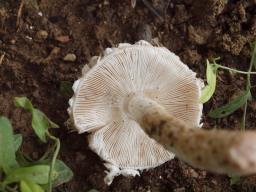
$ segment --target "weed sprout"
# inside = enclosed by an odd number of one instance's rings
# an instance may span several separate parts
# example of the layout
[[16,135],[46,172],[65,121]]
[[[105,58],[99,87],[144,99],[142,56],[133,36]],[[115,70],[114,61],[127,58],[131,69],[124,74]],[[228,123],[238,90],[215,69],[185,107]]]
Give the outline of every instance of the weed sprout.
[[22,134],[13,134],[12,126],[9,120],[4,117],[0,117],[0,176],[0,191],[7,192],[5,191],[18,192],[18,184],[21,192],[33,191],[34,192],[45,192],[43,191],[51,192],[53,187],[68,181],[72,178],[73,174],[69,167],[63,162],[57,158],[60,148],[60,140],[49,132],[49,128],[58,128],[58,125],[53,122],[41,111],[33,107],[32,103],[25,97],[16,97],[14,100],[15,105],[24,109],[32,114],[32,127],[35,133],[40,140],[45,143],[49,139],[53,141],[54,143],[39,160],[34,161],[25,154],[20,151],[19,149],[22,143]]

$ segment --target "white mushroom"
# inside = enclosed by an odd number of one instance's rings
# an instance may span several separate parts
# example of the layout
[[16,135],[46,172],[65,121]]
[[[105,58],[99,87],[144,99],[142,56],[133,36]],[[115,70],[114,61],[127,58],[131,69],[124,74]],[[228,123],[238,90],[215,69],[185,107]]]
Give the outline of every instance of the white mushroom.
[[[162,47],[154,47],[150,44],[144,41],[140,41],[134,45],[126,44],[120,44],[118,48],[106,49],[102,58],[98,57],[94,57],[90,65],[95,65],[89,71],[85,69],[81,78],[75,82],[73,88],[75,93],[70,102],[69,112],[75,126],[79,133],[90,132],[89,139],[89,144],[92,150],[96,152],[100,157],[108,163],[107,167],[110,171],[106,179],[107,183],[110,184],[115,175],[126,174],[135,175],[140,173],[136,170],[141,170],[155,167],[173,158],[174,154],[170,153],[154,140],[149,137],[143,130],[137,120],[141,115],[136,109],[145,102],[154,102],[165,108],[168,113],[189,124],[193,127],[199,127],[200,120],[202,112],[202,106],[199,102],[200,92],[202,87],[202,83],[190,69],[184,64],[180,60],[175,54]],[[140,98],[140,103],[135,103],[131,102],[132,98]]]

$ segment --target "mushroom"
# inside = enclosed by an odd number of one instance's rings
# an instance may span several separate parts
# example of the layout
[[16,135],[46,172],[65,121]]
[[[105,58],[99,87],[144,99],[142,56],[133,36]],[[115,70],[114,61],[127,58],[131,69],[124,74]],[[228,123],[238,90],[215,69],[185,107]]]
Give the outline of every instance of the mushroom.
[[103,57],[94,57],[89,64],[93,69],[84,68],[82,77],[73,85],[75,94],[70,100],[69,113],[79,133],[89,132],[89,146],[106,162],[106,166],[109,171],[105,179],[109,185],[116,175],[139,175],[138,170],[153,168],[173,158],[174,154],[179,158],[193,166],[217,173],[226,173],[239,176],[256,173],[256,132],[250,131],[242,132],[238,131],[212,130],[199,129],[203,105],[199,103],[200,92],[203,85],[200,79],[174,54],[162,47],[155,47],[144,41],[140,41],[134,45],[126,44],[119,44],[118,48],[106,49]]
[[[94,151],[106,162],[106,166],[109,171],[105,179],[106,183],[110,184],[115,176],[120,175],[139,175],[138,170],[153,168],[165,162],[174,158],[174,154],[170,152],[157,142],[146,134],[139,122],[141,113],[136,108],[147,103],[155,103],[166,109],[167,113],[188,124],[195,128],[199,128],[202,111],[202,104],[199,103],[199,98],[201,94],[201,89],[203,85],[201,80],[196,78],[196,74],[185,65],[181,61],[178,56],[163,47],[155,47],[145,41],[140,41],[133,45],[127,44],[121,44],[116,48],[107,48],[104,53],[103,57],[93,57],[88,65],[84,67],[81,78],[75,82],[73,87],[74,95],[70,100],[70,107],[68,110],[72,120],[76,128],[79,133],[89,132],[89,146]],[[136,98],[140,98],[140,100],[133,100]]]

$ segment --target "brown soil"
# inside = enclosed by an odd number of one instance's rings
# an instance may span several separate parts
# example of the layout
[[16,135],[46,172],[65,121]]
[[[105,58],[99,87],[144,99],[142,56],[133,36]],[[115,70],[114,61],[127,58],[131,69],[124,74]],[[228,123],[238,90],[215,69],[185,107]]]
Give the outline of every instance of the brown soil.
[[[34,104],[62,127],[55,134],[60,137],[62,144],[60,157],[73,169],[75,176],[71,182],[59,187],[56,191],[83,192],[93,188],[103,191],[138,191],[143,192],[174,191],[178,192],[189,191],[201,192],[208,191],[256,191],[256,180],[255,176],[244,178],[236,185],[230,186],[228,176],[216,175],[192,168],[176,159],[154,169],[142,172],[141,176],[127,178],[120,176],[114,180],[111,186],[106,186],[103,181],[105,173],[103,163],[98,156],[88,149],[86,135],[80,135],[70,132],[65,124],[68,117],[66,110],[68,106],[68,98],[62,95],[60,91],[60,82],[65,81],[74,81],[79,77],[81,69],[91,56],[98,55],[105,48],[123,42],[128,42],[132,43],[142,38],[151,41],[158,41],[181,57],[181,59],[201,77],[205,77],[205,59],[221,56],[221,64],[245,70],[249,67],[250,54],[249,43],[256,39],[256,0],[170,0],[164,1],[156,0],[148,1],[160,16],[155,14],[144,4],[144,0],[138,0],[135,8],[131,7],[130,0],[121,1],[109,0],[38,0],[38,6],[32,3],[24,6],[17,21],[17,16],[21,1],[7,0],[0,0],[0,56],[5,55],[0,65],[0,115],[8,116],[12,121],[16,131],[23,133],[26,139],[22,149],[36,159],[44,148],[42,144],[38,142],[31,130],[30,121],[30,115],[14,107],[12,103],[12,97],[24,95],[31,99]],[[204,128],[219,127],[233,129],[239,129],[242,110],[239,110],[232,115],[226,118],[215,120],[206,116],[209,110],[225,103],[244,87],[246,77],[224,72],[219,72],[217,91],[213,99],[204,106]],[[247,129],[256,127],[256,100],[249,104],[247,120]],[[64,61],[63,59],[69,52],[76,55],[76,61]],[[35,0],[24,2],[36,2]],[[251,84],[255,84],[254,78]]]

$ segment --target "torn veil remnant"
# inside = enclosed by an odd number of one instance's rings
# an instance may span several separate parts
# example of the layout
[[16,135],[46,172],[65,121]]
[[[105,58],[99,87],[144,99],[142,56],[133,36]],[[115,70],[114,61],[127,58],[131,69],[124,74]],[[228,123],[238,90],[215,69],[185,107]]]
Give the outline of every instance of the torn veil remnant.
[[102,159],[106,161],[106,166],[109,171],[105,179],[106,183],[110,184],[115,176],[120,175],[139,175],[138,170],[153,168],[173,158],[175,155],[169,152],[154,140],[149,137],[144,131],[137,120],[141,114],[136,111],[137,106],[133,106],[133,102],[134,98],[140,98],[144,102],[156,102],[168,112],[177,118],[194,127],[199,127],[202,110],[202,104],[199,103],[200,92],[202,87],[202,82],[196,78],[196,74],[185,65],[181,61],[178,56],[163,47],[155,47],[145,41],[140,41],[133,45],[127,44],[121,44],[116,48],[107,48],[102,57],[93,57],[88,66],[93,67],[89,70],[87,64],[83,71],[82,77],[73,84],[74,96],[69,100],[70,107],[68,110],[76,128],[79,133],[89,132],[89,142],[90,148],[98,154]]

